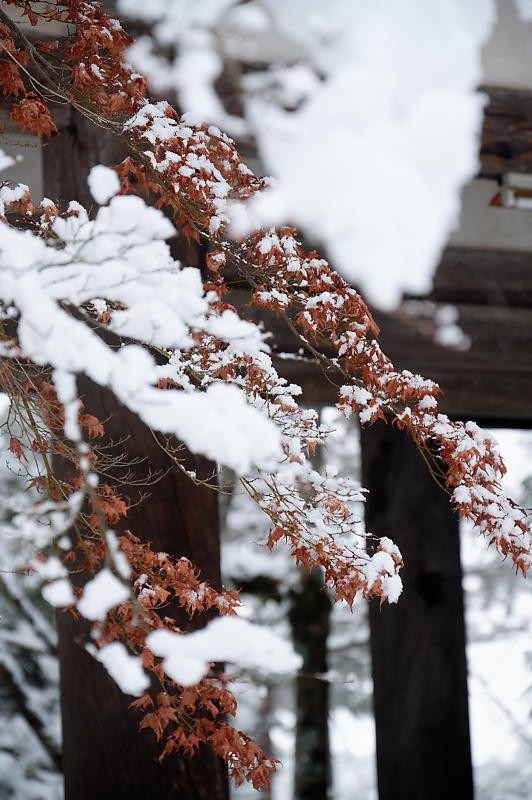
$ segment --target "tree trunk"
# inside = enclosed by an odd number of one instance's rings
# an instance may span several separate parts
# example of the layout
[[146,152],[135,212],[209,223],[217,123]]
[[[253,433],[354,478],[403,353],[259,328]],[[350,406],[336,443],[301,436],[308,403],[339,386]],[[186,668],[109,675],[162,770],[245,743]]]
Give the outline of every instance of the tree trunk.
[[[67,613],[60,613],[58,622],[65,785],[65,800],[139,800],[154,796],[161,800],[228,800],[228,786],[224,765],[208,747],[202,747],[192,759],[174,754],[158,764],[161,747],[151,731],[138,732],[139,715],[128,708],[132,698],[123,695],[100,664],[85,652],[88,625]],[[160,471],[160,480],[151,486],[133,485],[118,490],[133,504],[126,521],[133,533],[156,549],[188,558],[200,569],[202,578],[216,586],[220,584],[219,531],[216,493],[204,487],[197,487],[170,462],[147,427],[134,415],[118,403],[112,394],[81,377],[78,385],[88,411],[104,422],[107,440],[121,441],[120,449],[131,463],[128,468],[142,484],[149,470]],[[116,141],[73,112],[60,137],[53,137],[43,151],[44,192],[50,198],[63,203],[75,198],[88,207],[92,205],[86,182],[88,171],[95,163],[116,164],[124,157]],[[213,464],[189,456],[187,466],[206,478],[213,472]],[[187,264],[199,265],[200,253],[191,249],[186,253],[182,247],[180,255]],[[182,627],[197,627],[205,624],[205,618],[194,616],[193,625],[184,616],[177,620]],[[140,503],[142,493],[149,493],[149,497]]]
[[451,510],[448,498],[432,479],[420,455],[405,434],[388,425],[379,424],[362,431],[363,485],[370,490],[366,505],[366,525],[369,532],[392,538],[400,548],[406,564],[402,573],[405,589],[395,606],[372,604],[370,614],[377,748],[379,800],[448,800],[452,798],[467,800],[473,796],[469,735],[467,677],[458,520]]

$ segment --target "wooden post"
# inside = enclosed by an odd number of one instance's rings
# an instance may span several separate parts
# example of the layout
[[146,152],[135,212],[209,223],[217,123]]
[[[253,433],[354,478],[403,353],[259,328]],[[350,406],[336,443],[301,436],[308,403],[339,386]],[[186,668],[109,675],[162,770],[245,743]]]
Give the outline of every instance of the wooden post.
[[396,606],[372,604],[370,618],[377,745],[377,769],[380,800],[446,800],[450,798],[469,800],[473,797],[469,731],[466,657],[458,521],[450,509],[447,495],[435,484],[418,452],[405,434],[388,425],[378,423],[362,432],[362,459],[363,485],[370,490],[366,505],[366,526],[368,531],[392,538],[401,549],[406,564],[403,571],[404,591]]
[[[67,612],[59,614],[58,622],[65,789],[65,800],[144,800],[148,797],[172,800],[228,800],[228,786],[224,764],[209,747],[201,747],[192,759],[175,753],[159,764],[160,745],[151,731],[138,732],[139,715],[128,708],[132,698],[122,693],[99,664],[84,650],[89,626]],[[220,584],[219,531],[217,497],[213,491],[202,486],[197,487],[170,462],[147,427],[133,414],[118,403],[112,393],[80,377],[78,384],[87,412],[94,414],[104,423],[108,441],[120,442],[129,465],[114,468],[106,479],[111,485],[129,470],[134,476],[129,486],[119,488],[120,493],[127,496],[132,506],[127,521],[133,533],[156,549],[187,557],[200,569],[202,577],[216,586]],[[45,195],[62,202],[77,199],[88,207],[93,204],[88,193],[86,178],[90,167],[97,163],[111,164],[120,162],[122,155],[114,140],[73,112],[60,137],[53,137],[43,150]],[[213,464],[188,456],[187,466],[205,478],[212,474]],[[150,469],[160,473],[158,482],[150,486],[142,485]],[[181,626],[191,628],[190,620],[183,614],[177,621]],[[206,618],[194,617],[193,627],[204,625]],[[149,498],[139,503],[143,493],[149,493]]]
[[296,679],[296,742],[295,765],[294,800],[326,800],[330,795],[331,776],[328,725],[329,707],[329,684],[317,676],[327,671],[327,640],[330,628],[331,601],[324,588],[321,573],[317,569],[312,572],[303,574],[300,587],[292,593],[292,602],[289,614],[294,646],[303,658],[302,668]]

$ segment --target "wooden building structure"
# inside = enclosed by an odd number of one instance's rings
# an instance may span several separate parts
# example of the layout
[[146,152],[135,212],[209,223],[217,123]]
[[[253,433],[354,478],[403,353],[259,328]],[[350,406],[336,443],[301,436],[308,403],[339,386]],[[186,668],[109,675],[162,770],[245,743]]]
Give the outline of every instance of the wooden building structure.
[[[391,426],[377,425],[362,433],[363,483],[370,491],[367,509],[367,529],[395,539],[405,556],[404,595],[396,607],[371,608],[371,628],[380,800],[440,800],[473,798],[468,715],[467,676],[458,522],[415,451]],[[500,5],[507,45],[493,40],[487,52],[486,87],[487,95],[478,179],[465,190],[463,225],[453,237],[435,274],[432,292],[424,298],[407,298],[454,305],[458,311],[458,324],[471,341],[470,348],[458,351],[435,343],[428,322],[408,312],[408,305],[394,314],[374,313],[381,330],[381,346],[397,366],[436,380],[444,390],[441,409],[453,418],[471,418],[485,426],[532,428],[532,212],[490,204],[499,191],[499,183],[507,173],[532,173],[532,54],[528,78],[518,51],[512,55],[521,63],[514,72],[498,51],[511,50],[521,34],[505,0]],[[145,758],[155,759],[147,739],[134,748],[131,737],[134,726],[116,689],[99,664],[80,651],[74,631],[63,620],[60,631],[64,700],[66,800],[159,797],[175,797],[219,800],[226,797],[227,787],[216,764],[183,765],[179,778],[156,774]],[[59,200],[86,199],[86,174],[94,163],[115,163],[120,158],[106,140],[68,110],[56,116],[61,135],[42,150],[42,193]],[[171,475],[163,488],[170,515],[179,519],[179,538],[157,544],[188,556],[216,583],[217,521],[207,500],[195,499],[210,520],[195,518],[190,494]],[[319,369],[307,362],[278,360],[278,371],[303,385],[307,402],[319,405],[336,402]],[[295,350],[290,334],[273,321],[276,348],[285,353]],[[211,794],[194,789],[195,771],[211,770]],[[96,750],[104,718],[112,725],[111,750]],[[112,399],[99,397],[103,416],[124,421],[124,409],[111,408]],[[127,771],[133,757],[146,779],[131,785]],[[208,532],[209,548],[198,548],[193,529],[198,525]],[[136,526],[161,527],[161,522],[137,512]],[[135,446],[149,441],[141,432],[131,440]],[[502,85],[497,81],[497,70],[504,61]],[[199,264],[199,253],[185,256]],[[245,304],[245,292],[241,290],[238,302]]]

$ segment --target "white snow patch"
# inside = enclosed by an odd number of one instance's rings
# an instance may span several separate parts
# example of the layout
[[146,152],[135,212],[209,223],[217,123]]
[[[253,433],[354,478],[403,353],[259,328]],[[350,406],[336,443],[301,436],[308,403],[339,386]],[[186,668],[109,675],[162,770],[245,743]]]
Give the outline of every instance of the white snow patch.
[[147,636],[147,643],[154,654],[164,658],[164,669],[171,678],[181,685],[191,685],[198,682],[207,671],[210,662],[225,661],[233,663],[240,667],[257,668],[281,674],[295,672],[299,667],[302,659],[294,651],[290,643],[274,634],[265,627],[254,625],[241,618],[225,616],[212,621],[203,629],[189,634],[183,635],[164,630],[155,631]]
[[128,653],[126,647],[120,642],[112,642],[98,650],[93,646],[88,648],[91,653],[103,666],[119,687],[125,694],[137,696],[141,695],[149,688],[149,679],[143,668],[139,658]]
[[110,609],[128,599],[130,595],[127,589],[124,585],[108,568],[104,568],[90,581],[85,585],[82,598],[77,602],[77,608],[83,616],[90,620],[103,620]]
[[110,168],[102,165],[96,165],[90,171],[88,178],[89,188],[93,197],[98,204],[103,205],[107,203],[120,189],[120,181],[116,172]]
[[44,586],[42,590],[42,596],[49,604],[56,608],[65,607],[74,603],[75,602],[75,598],[70,581],[66,578],[62,578]]

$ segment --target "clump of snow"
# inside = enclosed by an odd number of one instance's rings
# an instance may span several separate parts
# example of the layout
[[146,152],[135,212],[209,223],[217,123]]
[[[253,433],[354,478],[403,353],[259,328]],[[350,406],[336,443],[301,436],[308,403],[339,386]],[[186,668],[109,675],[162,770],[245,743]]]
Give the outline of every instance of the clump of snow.
[[[255,227],[293,223],[326,248],[334,265],[365,291],[371,301],[385,307],[395,306],[402,290],[425,292],[441,251],[459,217],[461,187],[478,172],[478,138],[485,99],[476,89],[482,82],[481,48],[489,37],[495,18],[495,0],[452,1],[428,4],[422,0],[375,0],[371,3],[336,0],[333,13],[318,0],[262,0],[242,6],[234,0],[190,4],[182,0],[147,9],[139,0],[120,0],[122,13],[156,22],[150,42],[147,38],[130,55],[160,83],[161,77],[179,93],[180,103],[197,121],[218,124],[233,136],[254,133],[264,168],[278,179],[247,205],[245,214],[234,208],[235,233],[241,234]],[[269,65],[242,78],[243,119],[228,114],[216,94],[215,84],[227,57]],[[177,45],[177,56],[163,68],[156,43]],[[518,0],[524,18],[530,17],[530,0]]]
[[81,614],[88,619],[93,621],[98,620],[103,620],[110,609],[128,599],[130,595],[126,587],[108,568],[104,568],[92,579],[85,585],[82,598],[77,602],[77,607]]
[[413,322],[418,330],[424,335],[430,335],[438,345],[458,350],[468,350],[471,345],[471,338],[460,328],[459,312],[457,307],[449,304],[438,304],[428,300],[407,300],[401,304],[401,310],[407,314],[408,322]]
[[11,167],[15,165],[16,161],[14,158],[8,155],[0,148],[0,171],[4,170]]
[[297,110],[286,110],[261,97],[248,99],[248,115],[255,130],[262,160],[278,180],[268,191],[252,198],[244,225],[239,211],[239,230],[293,222],[325,245],[333,263],[347,278],[361,286],[371,301],[385,307],[395,306],[403,289],[418,293],[428,290],[431,274],[451,229],[458,221],[461,186],[478,172],[477,148],[484,98],[475,91],[481,80],[481,50],[494,22],[493,0],[428,4],[418,0],[398,4],[385,0],[366,4],[338,1],[333,17],[322,4],[312,4],[314,13],[304,13],[299,2],[269,3],[279,29],[307,49],[308,60],[325,78]]
[[57,556],[51,556],[45,561],[41,561],[38,559],[32,559],[30,566],[43,580],[52,580],[65,577],[68,574],[66,568]]
[[28,185],[21,183],[10,185],[4,185],[0,187],[0,213],[3,215],[5,211],[5,206],[11,203],[14,203],[20,200],[29,193],[29,189]]
[[380,580],[382,585],[383,598],[387,599],[389,603],[396,603],[402,591],[402,582],[400,576],[395,573],[395,563],[390,553],[383,550],[380,550],[373,554],[369,560],[366,569],[367,583],[370,588],[376,580]]
[[[237,388],[212,378],[199,388],[188,380],[181,391],[165,391],[157,387],[160,375],[147,348],[130,343],[117,351],[107,346],[86,324],[64,311],[64,304],[91,304],[110,312],[109,326],[120,334],[157,347],[175,348],[177,369],[180,355],[193,345],[193,333],[203,330],[227,343],[226,358],[235,353],[261,356],[267,349],[261,330],[228,311],[219,316],[212,312],[197,269],[183,268],[172,259],[165,239],[175,234],[174,227],[159,209],[149,208],[139,196],[116,196],[91,221],[80,203],[70,203],[70,216],[55,219],[51,228],[64,245],[60,250],[26,231],[15,230],[2,223],[0,261],[3,300],[19,309],[18,334],[21,348],[36,363],[52,366],[66,411],[67,435],[79,439],[74,373],[85,373],[98,384],[109,386],[120,400],[152,428],[178,436],[193,452],[201,453],[240,472],[248,472],[256,465],[268,469],[281,455],[278,427]],[[92,182],[116,186],[117,176],[111,171],[93,173],[104,178]],[[21,186],[11,191],[10,201],[26,190]],[[177,376],[176,369],[167,371],[167,377]]]
[[71,584],[68,578],[63,578],[54,581],[44,586],[42,590],[42,596],[51,606],[58,608],[63,608],[74,603],[75,599]]
[[106,542],[113,560],[114,565],[121,576],[126,579],[130,578],[131,569],[128,561],[124,553],[120,549],[118,543],[118,539],[116,535],[113,531],[109,530],[106,533]]
[[120,181],[116,172],[108,167],[101,165],[96,165],[90,171],[88,178],[89,188],[93,197],[98,204],[102,205],[108,202],[120,189]]
[[149,679],[143,669],[139,658],[129,654],[125,646],[119,642],[112,642],[98,650],[93,646],[88,648],[91,653],[103,666],[119,687],[125,694],[139,696],[143,694],[149,687]]
[[[118,0],[118,11],[124,16],[140,19],[151,24],[151,36],[142,36],[127,52],[128,62],[149,79],[159,93],[170,90],[180,92],[180,104],[187,112],[192,112],[197,123],[214,122],[235,137],[248,133],[248,125],[243,119],[227,112],[214,87],[216,81],[223,69],[223,61],[217,47],[217,33],[221,23],[235,4],[235,0],[222,0],[192,3],[187,0],[160,1],[147,3],[140,0]],[[176,54],[170,63],[159,57],[157,43],[176,50]]]
[[63,405],[65,418],[64,427],[64,432],[66,437],[73,441],[78,441],[81,437],[78,421],[78,415],[80,411],[81,405],[80,401],[77,395],[77,388],[75,376],[71,373],[56,368],[53,374],[53,379],[58,399]]
[[0,419],[4,419],[6,415],[9,410],[11,402],[9,396],[4,393],[0,393]]
[[211,622],[203,629],[186,635],[182,635],[165,630],[154,631],[147,638],[147,644],[156,656],[164,657],[164,669],[171,678],[181,685],[187,686],[199,682],[208,669],[210,662],[225,661],[233,663],[240,667],[256,668],[282,674],[296,671],[301,663],[301,658],[294,651],[290,643],[276,635],[266,628],[252,624],[241,618],[224,616]]

